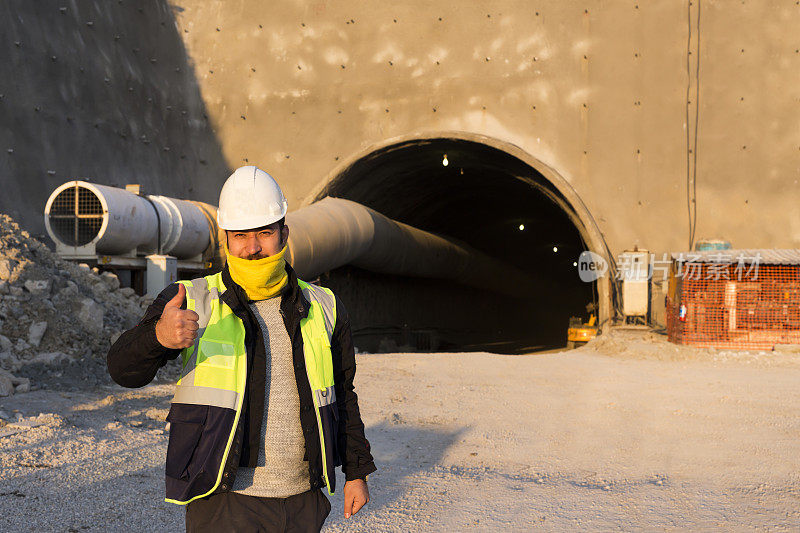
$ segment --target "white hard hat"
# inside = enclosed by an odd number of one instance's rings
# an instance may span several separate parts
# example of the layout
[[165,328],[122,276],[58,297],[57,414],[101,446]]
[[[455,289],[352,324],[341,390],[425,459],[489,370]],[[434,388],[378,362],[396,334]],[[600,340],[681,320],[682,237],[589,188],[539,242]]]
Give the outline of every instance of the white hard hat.
[[288,203],[276,181],[269,174],[254,166],[245,166],[237,169],[226,181],[221,190],[217,215],[218,227],[225,230],[247,230],[269,225],[285,217],[288,209]]

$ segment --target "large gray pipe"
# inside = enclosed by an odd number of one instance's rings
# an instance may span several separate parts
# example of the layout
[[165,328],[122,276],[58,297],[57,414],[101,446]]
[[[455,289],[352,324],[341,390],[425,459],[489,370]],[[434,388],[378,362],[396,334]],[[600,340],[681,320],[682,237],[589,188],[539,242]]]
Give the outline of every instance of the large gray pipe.
[[[371,209],[352,201],[328,197],[314,204],[287,214],[287,223],[290,227],[288,259],[301,278],[312,279],[327,271],[349,264],[375,272],[417,277],[452,280],[463,284],[517,296],[529,296],[539,289],[536,282],[519,270],[486,255],[457,240],[436,235],[390,219]],[[156,196],[140,197],[123,189],[72,180],[53,191],[44,210],[47,230],[57,245],[57,252],[66,257],[101,254],[116,255],[137,252],[141,255],[155,252],[160,221],[162,252],[182,258],[201,254],[216,267],[221,267],[223,256],[217,241],[216,208],[206,204]]]
[[535,281],[521,271],[495,259],[456,240],[427,232],[390,219],[371,209],[352,201],[327,197],[320,201],[286,215],[287,224],[290,228],[288,259],[301,278],[312,279],[329,270],[349,264],[368,270],[382,273],[449,280],[518,297],[531,295],[539,288]]
[[140,196],[124,189],[76,180],[65,183],[54,190],[45,206],[45,225],[49,235],[56,244],[58,253],[66,257],[86,257],[98,255],[126,255],[162,253],[185,259],[202,254],[216,244],[212,238],[216,231],[214,219],[208,215],[208,207],[195,202],[161,196]]

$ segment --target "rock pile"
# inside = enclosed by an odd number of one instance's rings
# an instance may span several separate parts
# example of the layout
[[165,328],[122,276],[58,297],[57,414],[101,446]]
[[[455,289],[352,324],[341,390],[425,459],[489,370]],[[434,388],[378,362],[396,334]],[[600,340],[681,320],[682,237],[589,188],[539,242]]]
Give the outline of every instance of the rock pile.
[[0,214],[0,396],[24,392],[47,382],[47,378],[59,378],[66,374],[90,384],[106,381],[104,358],[110,345],[120,334],[138,321],[149,302],[148,298],[139,298],[131,288],[120,288],[119,279],[111,272],[100,273],[95,269],[61,260],[44,245],[19,227],[10,217]]

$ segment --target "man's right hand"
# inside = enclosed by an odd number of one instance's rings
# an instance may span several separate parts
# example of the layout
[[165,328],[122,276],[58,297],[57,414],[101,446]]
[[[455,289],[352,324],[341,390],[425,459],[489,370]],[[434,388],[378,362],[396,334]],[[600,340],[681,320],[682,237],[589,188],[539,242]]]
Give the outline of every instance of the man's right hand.
[[173,349],[182,349],[192,346],[197,335],[199,315],[193,311],[180,309],[186,294],[186,290],[184,284],[178,284],[178,294],[165,305],[163,312],[155,327],[156,336],[159,343],[166,348]]

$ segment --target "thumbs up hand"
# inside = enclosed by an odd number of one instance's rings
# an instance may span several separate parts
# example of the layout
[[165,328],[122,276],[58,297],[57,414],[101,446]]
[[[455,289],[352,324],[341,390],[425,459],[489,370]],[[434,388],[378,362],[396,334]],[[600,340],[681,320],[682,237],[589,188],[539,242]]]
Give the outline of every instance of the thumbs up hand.
[[161,316],[156,325],[155,330],[158,342],[167,349],[183,349],[192,345],[197,335],[199,315],[193,311],[180,309],[186,295],[186,290],[184,284],[178,284],[178,294],[166,304]]

